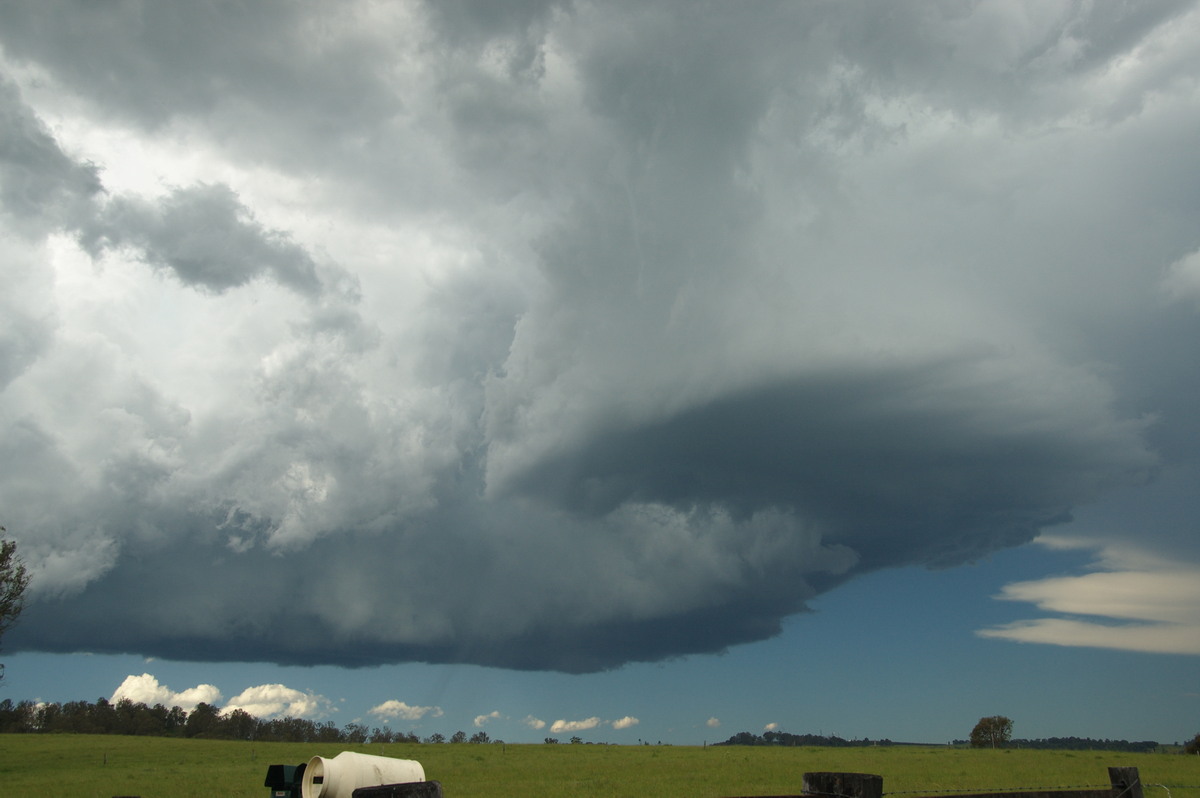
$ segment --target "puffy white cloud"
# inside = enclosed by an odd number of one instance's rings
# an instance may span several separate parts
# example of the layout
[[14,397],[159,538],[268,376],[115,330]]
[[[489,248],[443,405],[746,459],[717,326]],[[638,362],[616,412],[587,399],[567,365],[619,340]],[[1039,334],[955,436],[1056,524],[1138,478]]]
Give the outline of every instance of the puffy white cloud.
[[152,706],[159,704],[168,707],[178,707],[190,712],[200,703],[214,705],[220,701],[222,697],[220,690],[212,684],[202,684],[177,692],[158,682],[157,678],[147,672],[140,675],[128,675],[109,700],[114,703],[121,700],[127,700]]
[[501,719],[502,714],[497,710],[485,715],[479,715],[474,718],[473,725],[480,728],[490,721]]
[[411,706],[402,701],[391,699],[380,704],[370,709],[369,713],[385,720],[399,719],[404,720],[420,720],[427,716],[434,717],[441,717],[444,711],[438,706]]
[[267,684],[247,688],[229,700],[222,709],[223,714],[240,709],[255,717],[265,718],[274,716],[283,717],[301,717],[315,719],[326,717],[334,711],[333,703],[326,697],[310,692],[305,692],[279,684]]
[[779,724],[775,722],[771,722],[764,725],[764,731],[775,731],[779,729]]
[[553,722],[550,729],[552,733],[560,733],[585,731],[597,728],[602,722],[600,718],[595,716],[584,719],[571,721],[560,719]]
[[547,725],[545,721],[530,715],[524,718],[522,722],[525,725],[535,730],[541,730]]
[[721,722],[717,717],[711,717],[707,720],[705,725],[709,728],[720,728]]
[[630,716],[626,716],[620,719],[612,721],[612,728],[618,730],[630,728],[639,724],[640,722],[638,718]]

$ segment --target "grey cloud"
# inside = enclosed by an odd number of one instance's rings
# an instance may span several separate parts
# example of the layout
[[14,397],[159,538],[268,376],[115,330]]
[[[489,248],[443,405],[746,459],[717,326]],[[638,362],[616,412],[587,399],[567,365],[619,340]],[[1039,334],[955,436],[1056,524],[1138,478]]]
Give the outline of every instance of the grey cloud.
[[946,566],[981,557],[993,550],[1030,541],[1042,527],[1068,520],[1070,507],[1116,486],[1145,481],[1156,461],[1141,440],[1142,424],[1121,422],[1080,394],[1069,407],[1032,406],[1027,398],[1005,397],[1008,387],[998,380],[963,386],[962,364],[934,364],[922,368],[855,374],[825,374],[737,392],[655,422],[599,430],[579,446],[543,460],[508,481],[505,488],[590,512],[606,512],[628,501],[662,502],[679,507],[715,502],[743,514],[763,506],[785,507],[818,521],[826,540],[843,542],[862,554],[864,568],[912,563]]
[[97,168],[88,164],[80,164],[64,153],[45,126],[22,100],[18,88],[0,74],[0,202],[4,211],[17,217],[23,224],[36,223],[40,232],[69,223],[81,212],[77,207],[102,190]]
[[0,391],[37,360],[52,342],[55,320],[46,298],[49,281],[39,266],[41,251],[16,239],[9,239],[0,248],[0,258],[4,259],[6,290],[0,297]]
[[177,188],[161,199],[149,200],[123,195],[106,197],[97,166],[80,163],[65,153],[34,112],[23,102],[15,85],[0,77],[0,207],[17,218],[20,228],[36,236],[53,231],[77,231],[80,243],[95,257],[107,249],[131,247],[149,264],[172,271],[182,281],[217,293],[243,284],[260,275],[269,274],[281,284],[312,298],[324,290],[317,266],[306,250],[293,242],[285,232],[263,228],[228,186],[216,184]]
[[[60,0],[35,8],[13,3],[0,11],[6,57],[49,65],[97,104],[102,113],[128,115],[155,129],[178,117],[204,114],[246,91],[271,106],[305,96],[336,118],[354,112],[364,100],[361,93],[344,91],[344,78],[361,87],[376,80],[363,53],[364,42],[337,38],[337,20],[346,10],[321,9],[320,4],[265,2],[243,7],[190,6],[177,8],[119,3],[101,6],[76,0]],[[322,44],[312,38],[326,24],[332,35]]]
[[[718,512],[684,516],[652,508],[597,522],[581,522],[553,513],[533,513],[505,503],[477,507],[461,500],[457,509],[426,514],[404,528],[318,540],[307,549],[279,558],[258,547],[239,553],[209,544],[213,523],[179,517],[174,523],[189,525],[193,534],[168,548],[127,545],[122,556],[83,596],[33,604],[10,645],[48,650],[74,650],[85,637],[90,651],[152,651],[158,656],[197,660],[250,659],[363,666],[401,660],[480,663],[511,668],[584,672],[685,653],[715,651],[777,633],[781,617],[800,610],[815,591],[795,570],[836,575],[854,564],[848,550],[825,547],[785,516],[766,514],[739,524]],[[116,613],[124,622],[101,637],[87,633],[88,627]],[[247,603],[241,586],[252,586],[259,598]],[[205,611],[194,611],[201,595]]]
[[[1191,8],[1159,3],[1136,13],[1075,6],[672,5],[420,4],[327,30],[321,9],[259,5],[220,19],[192,8],[124,6],[110,18],[8,7],[0,15],[7,59],[26,60],[132,133],[177,123],[249,175],[262,164],[305,179],[306,242],[343,223],[407,235],[393,251],[368,238],[327,267],[222,185],[179,188],[159,200],[100,196],[28,112],[15,127],[44,156],[32,197],[86,197],[83,222],[41,199],[14,206],[81,233],[92,253],[138,258],[209,294],[195,313],[197,379],[157,373],[137,336],[67,325],[52,347],[21,326],[4,401],[6,463],[0,496],[47,580],[9,644],[14,649],[128,651],[166,657],[364,665],[409,659],[583,672],[769,638],[813,597],[871,569],[913,564],[942,568],[1023,543],[1114,495],[1134,495],[1161,468],[1173,512],[1194,487],[1195,411],[1190,349],[1200,318],[1182,302],[1163,306],[1163,272],[1200,245],[1195,233],[1194,57],[1154,37]],[[1149,40],[1151,46],[1124,83],[1105,75]],[[231,333],[258,316],[272,338],[258,346]],[[184,309],[196,295],[162,279],[154,286]],[[1156,541],[1182,552],[1178,524]]]
[[311,297],[322,291],[316,265],[304,249],[291,241],[285,233],[263,228],[229,187],[217,184],[176,189],[159,201],[117,196],[105,204],[94,219],[83,227],[81,243],[95,256],[108,249],[130,246],[150,265],[171,270],[182,282],[218,293],[244,284],[259,275],[270,274],[280,283]]

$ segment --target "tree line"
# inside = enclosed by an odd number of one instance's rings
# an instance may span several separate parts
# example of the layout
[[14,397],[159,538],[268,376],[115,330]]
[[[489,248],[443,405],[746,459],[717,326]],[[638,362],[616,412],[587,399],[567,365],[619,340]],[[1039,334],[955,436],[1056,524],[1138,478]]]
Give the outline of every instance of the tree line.
[[846,747],[888,745],[896,745],[890,740],[885,739],[875,740],[868,739],[856,740],[848,740],[835,736],[804,734],[800,735],[777,731],[768,731],[761,735],[757,735],[743,731],[722,742],[713,743],[713,745],[787,746],[826,747]]
[[[808,734],[791,734],[786,732],[770,731],[757,735],[743,731],[722,742],[712,743],[717,745],[836,747],[888,746],[905,745],[886,739],[873,740],[868,738],[847,740],[840,737]],[[1139,753],[1154,752],[1161,749],[1161,744],[1154,741],[1134,741],[1072,737],[1053,737],[1038,739],[1004,739],[1001,747],[1055,750],[1101,750]],[[977,741],[955,740],[950,745],[981,747]]]
[[317,743],[386,743],[399,742],[418,743],[496,743],[482,730],[469,737],[460,730],[447,738],[438,732],[421,739],[413,732],[397,732],[386,726],[371,728],[359,723],[349,723],[340,727],[329,721],[322,723],[304,718],[288,717],[268,719],[256,718],[240,708],[226,713],[208,703],[200,703],[190,713],[177,706],[168,708],[161,704],[151,706],[123,698],[114,703],[100,697],[96,702],[36,703],[28,700],[13,704],[11,699],[0,700],[0,733],[51,733],[106,734]]
[[[1095,750],[1137,753],[1150,753],[1158,750],[1163,746],[1157,741],[1134,741],[1080,737],[1050,737],[1048,738],[1029,739],[1019,738],[1006,740],[1002,747],[1010,748],[1054,750]],[[968,740],[954,740],[953,745],[968,745]]]

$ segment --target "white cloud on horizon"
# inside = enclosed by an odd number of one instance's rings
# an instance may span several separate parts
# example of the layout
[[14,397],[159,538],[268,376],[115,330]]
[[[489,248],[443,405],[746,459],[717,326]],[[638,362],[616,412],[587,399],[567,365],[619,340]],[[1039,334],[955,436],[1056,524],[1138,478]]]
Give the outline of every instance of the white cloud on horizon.
[[310,692],[305,692],[276,683],[260,685],[248,688],[229,700],[221,710],[224,715],[239,709],[257,718],[286,717],[308,718],[314,720],[324,718],[336,711],[332,701],[326,697]]
[[473,725],[478,728],[480,728],[490,721],[501,719],[502,717],[501,713],[497,710],[485,715],[479,715],[474,718]]
[[199,703],[214,705],[221,701],[223,695],[215,685],[203,684],[177,692],[159,683],[156,677],[148,673],[139,675],[129,675],[114,692],[110,700],[113,704],[123,699],[152,706],[159,704],[169,708],[177,706],[190,713]]
[[528,714],[523,720],[522,723],[534,730],[540,730],[546,727],[547,723],[543,720]]
[[611,725],[614,730],[623,730],[638,725],[640,722],[638,718],[630,716],[625,716],[625,717],[612,721]]
[[382,719],[399,719],[416,721],[427,717],[439,717],[443,716],[443,710],[437,706],[411,706],[402,701],[391,699],[371,708],[368,712]]
[[1029,643],[1102,648],[1150,653],[1200,655],[1200,565],[1167,561],[1127,545],[1103,545],[1081,540],[1049,536],[1040,542],[1055,548],[1100,548],[1099,557],[1091,573],[1018,582],[1006,585],[996,599],[1030,603],[1045,612],[1065,616],[1021,620],[977,631],[983,637]]
[[[314,719],[326,717],[334,711],[333,703],[323,696],[290,688],[282,684],[265,684],[246,688],[219,707],[221,715],[240,709],[257,718],[284,717],[300,717]],[[158,704],[169,707],[177,706],[191,713],[200,702],[218,707],[224,699],[221,692],[215,685],[203,684],[180,691],[173,691],[150,673],[129,675],[113,693],[111,701],[127,700],[152,706]]]
[[706,722],[706,726],[710,728],[718,728],[721,726],[721,722],[718,718],[714,717],[710,717]]
[[597,728],[602,722],[600,718],[594,716],[586,719],[571,721],[562,719],[554,721],[550,729],[552,733],[559,733],[585,731]]

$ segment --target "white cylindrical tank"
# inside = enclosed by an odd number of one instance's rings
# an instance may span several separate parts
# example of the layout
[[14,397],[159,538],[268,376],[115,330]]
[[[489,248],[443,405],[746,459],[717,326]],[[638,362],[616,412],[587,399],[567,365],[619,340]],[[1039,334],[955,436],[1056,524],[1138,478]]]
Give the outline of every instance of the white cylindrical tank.
[[361,754],[345,751],[332,758],[313,757],[308,761],[303,776],[301,788],[303,798],[352,798],[353,791],[360,787],[425,781],[424,769],[418,761]]

